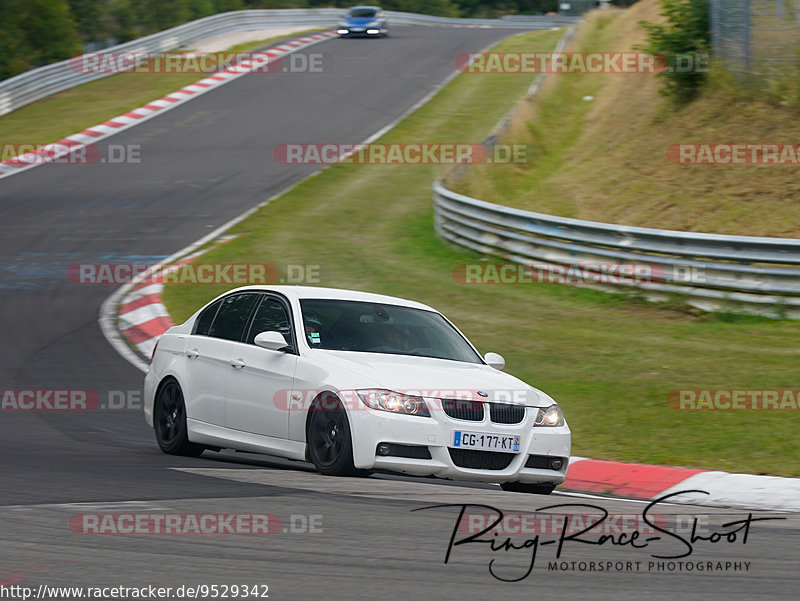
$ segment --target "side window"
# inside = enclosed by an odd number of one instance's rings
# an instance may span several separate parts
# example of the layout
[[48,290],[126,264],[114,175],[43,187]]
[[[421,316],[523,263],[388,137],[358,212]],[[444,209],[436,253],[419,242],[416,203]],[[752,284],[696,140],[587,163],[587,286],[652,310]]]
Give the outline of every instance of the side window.
[[198,335],[207,336],[211,327],[213,321],[222,302],[222,299],[205,308],[198,317],[194,325],[193,334]]
[[245,328],[259,295],[255,293],[241,293],[224,298],[217,314],[209,331],[209,336],[235,341],[240,341],[243,337]]
[[250,344],[254,344],[254,340],[257,334],[266,331],[277,331],[283,334],[288,344],[293,346],[293,339],[290,324],[289,316],[285,307],[281,302],[273,298],[265,297],[255,314],[246,342]]

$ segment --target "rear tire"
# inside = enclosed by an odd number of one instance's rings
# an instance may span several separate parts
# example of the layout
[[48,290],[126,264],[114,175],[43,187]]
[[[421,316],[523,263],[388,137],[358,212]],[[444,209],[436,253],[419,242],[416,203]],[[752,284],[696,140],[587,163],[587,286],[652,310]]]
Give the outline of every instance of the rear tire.
[[166,454],[197,457],[202,454],[205,449],[202,445],[191,443],[188,439],[185,404],[180,386],[173,378],[162,383],[157,395],[154,408],[154,428],[157,442],[162,451]]
[[501,487],[504,491],[513,492],[517,492],[531,494],[548,495],[552,493],[556,486],[555,484],[533,484],[518,482],[507,482],[505,483],[501,483]]
[[353,458],[352,441],[349,423],[346,413],[339,400],[335,395],[328,395],[313,404],[310,409],[307,430],[308,455],[310,460],[321,474],[335,476],[350,476],[361,475],[362,471],[355,468]]

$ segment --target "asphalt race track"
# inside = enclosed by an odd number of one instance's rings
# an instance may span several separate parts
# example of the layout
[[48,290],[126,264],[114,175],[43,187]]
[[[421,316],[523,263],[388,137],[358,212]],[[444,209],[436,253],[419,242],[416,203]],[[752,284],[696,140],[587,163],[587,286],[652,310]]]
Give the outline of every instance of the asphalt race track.
[[[0,584],[86,586],[269,585],[269,599],[600,599],[727,599],[796,598],[800,518],[751,524],[747,541],[697,542],[694,554],[679,561],[738,562],[740,570],[707,571],[648,568],[652,553],[672,554],[685,548],[673,538],[640,550],[627,545],[566,543],[560,561],[641,562],[641,570],[551,572],[547,564],[555,558],[555,545],[541,546],[533,572],[520,582],[503,582],[490,575],[489,565],[506,580],[521,577],[530,563],[531,549],[492,552],[487,543],[456,546],[446,566],[444,560],[459,508],[413,510],[440,503],[479,503],[510,511],[531,510],[555,503],[584,502],[600,506],[613,514],[639,515],[646,504],[629,500],[505,494],[495,486],[466,486],[380,476],[364,479],[333,479],[317,475],[309,465],[242,454],[207,454],[199,460],[162,455],[138,409],[78,412],[0,411],[0,533]],[[64,274],[71,263],[151,263],[169,255],[317,169],[279,165],[271,158],[274,145],[289,142],[359,142],[399,117],[451,73],[458,53],[478,50],[514,32],[497,29],[397,27],[386,40],[330,40],[303,51],[324,54],[322,73],[251,74],[98,144],[141,145],[142,164],[48,165],[0,180],[0,277],[1,319],[0,370],[3,391],[26,389],[78,389],[131,396],[141,389],[142,374],[108,346],[97,323],[98,309],[115,287],[75,285]],[[69,518],[77,513],[270,513],[279,530],[271,535],[94,535],[77,532]],[[685,506],[664,506],[659,514],[697,514],[708,527],[748,517],[745,511],[720,512]]]

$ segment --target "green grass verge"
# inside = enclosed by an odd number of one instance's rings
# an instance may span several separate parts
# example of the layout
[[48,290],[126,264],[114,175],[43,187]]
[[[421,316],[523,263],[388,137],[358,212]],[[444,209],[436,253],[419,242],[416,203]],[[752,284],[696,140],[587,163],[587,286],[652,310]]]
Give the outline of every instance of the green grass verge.
[[[132,73],[128,72],[106,77],[59,93],[16,110],[0,118],[0,140],[4,146],[3,159],[11,158],[14,153],[10,151],[12,145],[23,144],[41,145],[54,142],[132,110],[202,79],[207,75],[196,73]],[[226,50],[224,54],[250,51],[274,44],[282,40],[306,35],[315,29],[237,45]]]
[[[796,434],[800,419],[796,413],[689,413],[667,408],[667,392],[683,388],[797,388],[797,346],[800,324],[747,317],[696,315],[589,290],[552,286],[468,286],[453,282],[453,266],[481,259],[476,255],[443,243],[433,232],[431,184],[442,168],[425,166],[336,165],[305,181],[231,230],[243,235],[203,256],[202,262],[261,262],[321,265],[322,284],[409,297],[433,305],[454,320],[482,352],[494,350],[507,357],[507,371],[552,394],[563,407],[573,432],[574,454],[610,459],[793,476],[800,475],[800,441]],[[479,142],[517,98],[523,97],[530,79],[515,75],[475,76],[462,74],[382,139],[388,143]],[[170,285],[163,298],[174,320],[181,321],[226,287]],[[529,33],[506,40],[497,47],[498,51],[541,51],[552,47],[563,31]]]

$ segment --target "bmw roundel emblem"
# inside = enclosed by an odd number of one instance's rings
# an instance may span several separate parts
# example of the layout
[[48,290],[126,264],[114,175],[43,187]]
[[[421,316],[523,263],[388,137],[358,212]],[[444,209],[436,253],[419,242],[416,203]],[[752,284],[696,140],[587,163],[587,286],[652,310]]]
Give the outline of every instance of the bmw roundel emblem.
[[482,397],[488,397],[488,393],[487,393],[483,391],[478,391],[477,394]]

